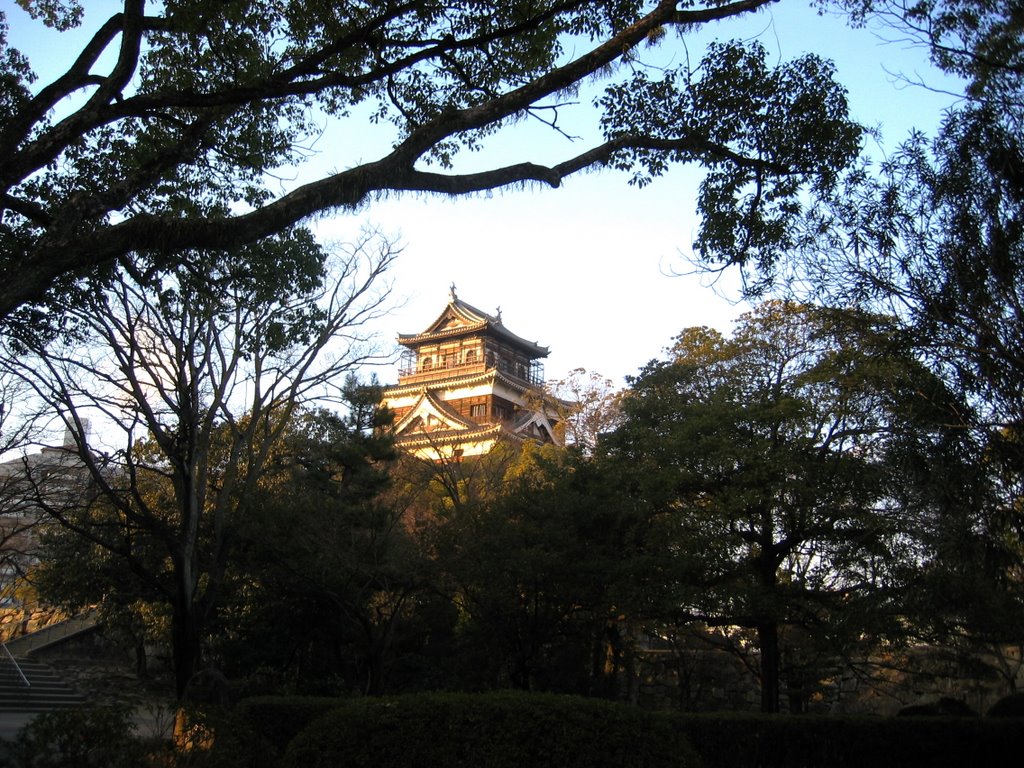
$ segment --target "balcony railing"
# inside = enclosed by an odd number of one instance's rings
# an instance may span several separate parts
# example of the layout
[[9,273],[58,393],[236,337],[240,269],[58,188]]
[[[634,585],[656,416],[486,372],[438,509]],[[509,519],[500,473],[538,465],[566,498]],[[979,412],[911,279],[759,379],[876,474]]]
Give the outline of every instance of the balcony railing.
[[399,369],[399,374],[403,380],[411,378],[417,380],[435,378],[440,374],[454,374],[459,375],[484,372],[486,367],[483,361],[475,361],[467,363],[450,363],[446,361],[442,364],[435,364],[427,368],[417,369],[416,361],[408,362],[403,360]]
[[544,382],[544,365],[536,360],[526,363],[501,357],[485,362],[477,359],[469,362],[458,362],[450,358],[433,361],[430,367],[418,367],[418,360],[412,356],[406,356],[400,361],[399,374],[402,383],[413,383],[431,380],[446,375],[465,375],[484,372],[496,368],[504,373],[534,386],[541,386]]

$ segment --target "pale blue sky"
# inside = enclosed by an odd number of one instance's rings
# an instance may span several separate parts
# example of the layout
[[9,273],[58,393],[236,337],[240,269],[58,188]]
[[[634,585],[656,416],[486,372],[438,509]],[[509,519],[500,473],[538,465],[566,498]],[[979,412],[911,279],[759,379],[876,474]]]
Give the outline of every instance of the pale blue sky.
[[[577,176],[557,190],[546,188],[504,191],[470,199],[398,198],[376,201],[357,214],[324,217],[314,227],[325,238],[349,239],[367,224],[399,238],[405,248],[392,273],[395,297],[404,303],[379,325],[382,346],[391,347],[396,333],[421,331],[443,308],[453,281],[461,298],[491,313],[500,305],[506,325],[515,332],[552,349],[546,364],[548,378],[559,378],[577,366],[599,372],[619,383],[658,353],[684,326],[709,325],[725,330],[743,308],[735,304],[736,280],[726,278],[715,292],[696,277],[672,277],[669,273],[688,269],[685,257],[696,229],[695,198],[700,169],[680,167],[641,191],[626,185],[626,176],[611,171]],[[898,74],[939,87],[943,81],[927,62],[926,51],[892,40],[896,33],[868,29],[850,30],[840,19],[818,16],[805,0],[787,0],[743,23],[725,22],[685,41],[692,62],[698,60],[706,40],[758,37],[778,62],[812,51],[836,61],[839,79],[849,90],[852,114],[864,124],[880,127],[884,140],[872,152],[890,151],[913,126],[931,132],[954,97],[901,83]],[[574,143],[535,123],[525,122],[492,143],[478,156],[469,156],[464,167],[529,160],[548,163],[576,153],[599,137],[590,94],[582,94],[578,116],[564,112],[565,125],[582,139]],[[316,174],[374,159],[388,147],[388,133],[364,122],[347,128],[345,138],[330,127],[318,143],[309,170]],[[12,42],[36,61],[45,60],[44,80],[76,49],[77,34],[36,33],[26,15],[8,0],[0,0],[8,13]],[[641,53],[642,62],[660,65],[679,64],[685,53],[681,40],[670,34],[659,48]],[[107,0],[89,0],[85,28],[91,31]],[[384,382],[396,380],[393,367],[377,371]]]
[[[366,222],[400,234],[406,248],[394,273],[396,292],[406,303],[383,322],[386,343],[399,332],[421,331],[444,307],[450,282],[457,284],[459,297],[491,313],[500,305],[507,327],[552,349],[545,368],[548,379],[559,378],[577,366],[596,371],[618,382],[655,356],[686,326],[709,325],[727,331],[744,306],[736,304],[738,280],[730,274],[713,289],[696,276],[671,276],[689,268],[686,258],[697,224],[695,205],[699,168],[678,168],[643,190],[628,186],[624,173],[596,172],[575,177],[556,190],[541,186],[458,200],[407,197],[376,202],[357,217],[334,217],[317,223],[318,232],[341,238]],[[932,132],[955,97],[907,85],[903,78],[941,87],[944,79],[928,64],[926,51],[895,40],[896,34],[882,29],[851,29],[839,18],[819,16],[803,2],[785,2],[740,24],[725,22],[698,39],[686,39],[691,59],[697,61],[707,38],[757,37],[779,62],[811,51],[835,60],[840,81],[847,85],[853,117],[882,132],[882,142],[867,148],[877,157],[890,150],[915,127]],[[589,95],[581,95],[581,116],[569,123],[582,140],[572,143],[537,123],[521,123],[480,157],[469,156],[469,167],[528,160],[549,163],[573,154],[599,135]],[[662,65],[683,55],[680,42],[670,35],[660,48],[641,54],[641,59]],[[338,168],[375,156],[371,153],[340,156],[325,148],[327,167]],[[385,382],[396,379],[393,369],[379,372]],[[351,152],[365,152],[367,145],[359,143]]]

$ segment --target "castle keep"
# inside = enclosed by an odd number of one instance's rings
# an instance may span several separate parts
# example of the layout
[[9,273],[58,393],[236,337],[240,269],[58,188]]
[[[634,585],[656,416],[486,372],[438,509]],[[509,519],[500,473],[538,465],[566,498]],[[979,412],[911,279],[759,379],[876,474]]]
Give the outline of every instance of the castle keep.
[[559,443],[556,414],[543,394],[543,368],[540,360],[550,354],[548,349],[514,334],[503,325],[500,312],[492,316],[459,299],[452,285],[449,302],[435,321],[419,334],[400,334],[397,341],[406,348],[400,369],[398,384],[385,389],[382,402],[395,413],[395,430],[399,447],[421,458],[433,460],[455,459],[485,454],[500,440],[548,442]]

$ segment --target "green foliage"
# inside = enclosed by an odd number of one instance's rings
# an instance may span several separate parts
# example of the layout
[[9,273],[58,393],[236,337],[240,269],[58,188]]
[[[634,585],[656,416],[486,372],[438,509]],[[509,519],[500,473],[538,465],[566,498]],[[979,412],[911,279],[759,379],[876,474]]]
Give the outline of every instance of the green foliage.
[[909,717],[917,716],[968,717],[977,717],[978,713],[962,700],[948,697],[942,697],[935,701],[903,707],[897,712],[898,716]]
[[616,622],[626,607],[615,604],[615,590],[619,590],[626,518],[609,499],[616,495],[594,468],[579,455],[549,446],[525,446],[515,462],[503,468],[500,493],[440,511],[428,536],[441,574],[439,582],[459,610],[457,683],[470,688],[511,686],[524,689],[579,693],[611,694],[618,668],[605,670],[606,639],[617,637]]
[[374,234],[329,256],[302,231],[244,248],[247,254],[193,253],[190,265],[161,263],[144,272],[138,262],[121,264],[58,321],[66,334],[28,333],[7,341],[2,363],[9,374],[32,388],[48,407],[80,428],[89,408],[101,409],[110,431],[125,441],[117,456],[98,456],[84,440],[77,448],[94,493],[53,504],[44,499],[37,502],[67,532],[52,553],[77,565],[66,571],[49,567],[49,584],[62,602],[164,603],[170,615],[170,636],[178,693],[183,696],[193,674],[202,667],[203,649],[232,575],[233,560],[253,508],[266,493],[268,469],[286,452],[285,435],[303,407],[334,394],[350,400],[355,427],[341,417],[332,439],[351,442],[343,475],[318,479],[320,491],[381,481],[366,466],[385,457],[390,449],[373,435],[377,393],[362,391],[347,374],[373,353],[362,346],[358,328],[375,315],[386,298],[373,284],[395,256],[386,242],[370,244]]
[[829,766],[833,768],[862,768],[867,765],[882,768],[957,768],[973,764],[996,765],[1004,763],[1009,755],[1017,754],[1022,747],[1022,734],[1017,724],[986,721],[980,718],[944,717],[910,718],[874,718],[765,716],[734,714],[730,715],[687,715],[674,720],[689,739],[706,768],[734,768],[738,766],[760,766],[764,768],[802,768],[806,766]]
[[[763,50],[731,44],[714,46],[700,68],[671,74],[661,82],[630,81],[621,61],[634,61],[641,44],[686,45],[665,34],[756,12],[769,0],[695,7],[630,0],[515,0],[495,6],[467,0],[437,4],[421,0],[385,7],[372,0],[353,0],[340,9],[330,0],[175,0],[157,4],[133,4],[101,23],[80,57],[70,52],[65,73],[30,93],[31,59],[54,51],[15,51],[0,35],[0,60],[6,64],[0,86],[0,172],[6,224],[0,231],[0,316],[7,318],[22,306],[16,325],[51,319],[40,303],[58,316],[82,296],[75,290],[84,274],[102,281],[119,258],[140,267],[187,261],[197,252],[240,248],[321,212],[357,209],[377,194],[414,190],[453,196],[533,182],[555,186],[574,173],[603,164],[628,169],[643,183],[674,162],[700,162],[712,169],[704,194],[704,255],[728,262],[766,254],[809,187],[828,184],[853,151],[860,132],[846,115],[846,100],[828,65],[813,57],[769,68]],[[604,100],[606,137],[547,166],[526,162],[473,174],[459,169],[460,152],[479,148],[483,139],[530,115],[548,122],[551,106],[568,109],[566,95],[594,76],[612,83]],[[308,145],[314,136],[351,136],[345,121],[384,123],[395,150],[282,192],[279,181],[313,158]],[[23,0],[23,6],[55,28],[94,22],[75,2]],[[757,237],[742,238],[736,230],[744,219],[758,224]],[[442,175],[422,169],[425,161],[454,171]],[[236,254],[256,268],[252,252]]]
[[971,437],[945,449],[976,468],[973,481],[949,483],[941,472],[934,476],[935,497],[945,497],[946,511],[926,541],[928,565],[915,611],[921,633],[931,640],[946,638],[958,643],[1015,641],[1021,634],[1024,484],[1024,452],[1020,438],[1024,417],[1022,348],[1024,344],[1024,147],[1021,15],[1017,4],[969,0],[940,0],[910,3],[853,0],[841,3],[865,21],[877,12],[929,49],[936,65],[965,79],[965,100],[947,114],[932,136],[915,132],[877,167],[866,161],[845,176],[832,194],[824,194],[809,208],[799,227],[800,246],[783,255],[784,265],[778,274],[747,275],[752,283],[787,275],[788,288],[834,306],[857,306],[894,315],[921,359],[971,406],[956,415],[960,430]]
[[30,14],[33,18],[42,20],[45,25],[63,31],[78,25],[81,20],[83,8],[78,0],[16,0],[17,4]]
[[987,712],[986,716],[992,718],[1020,718],[1024,717],[1024,693],[1014,693],[998,700]]
[[193,721],[201,728],[207,729],[213,733],[212,745],[195,761],[204,768],[277,768],[289,742],[313,721],[343,704],[345,700],[334,697],[264,696],[241,700],[232,710],[208,708],[193,712]]
[[408,533],[402,518],[405,509],[393,505],[383,494],[389,483],[388,469],[395,456],[391,439],[384,427],[390,416],[379,409],[380,387],[358,385],[353,378],[345,388],[349,408],[344,416],[321,410],[300,414],[284,435],[272,466],[262,479],[263,485],[239,534],[239,555],[229,573],[231,591],[220,616],[222,631],[213,647],[229,674],[240,676],[271,669],[288,689],[310,692],[356,691],[379,694],[385,690],[397,659],[410,650],[405,643],[425,630],[420,609],[432,603],[424,588],[425,557]]
[[[801,211],[797,193],[808,187],[830,190],[836,180],[835,169],[846,167],[860,150],[861,129],[847,121],[846,91],[833,80],[833,66],[813,55],[769,68],[767,50],[761,44],[733,42],[711,44],[703,61],[695,70],[668,70],[652,80],[646,69],[637,69],[630,80],[610,87],[599,102],[606,111],[601,123],[609,140],[642,133],[664,140],[682,131],[692,138],[689,145],[669,154],[656,144],[616,154],[614,164],[625,171],[640,165],[631,182],[643,186],[666,171],[670,164],[701,156],[710,146],[725,148],[703,160],[708,172],[700,186],[699,208],[705,218],[693,247],[698,257],[717,264],[771,264],[777,253],[793,246],[794,224]],[[735,162],[737,157],[758,155],[766,164]]]
[[668,360],[651,362],[633,382],[622,402],[625,423],[606,441],[604,461],[649,520],[646,543],[649,615],[668,628],[697,621],[708,627],[740,627],[756,631],[764,709],[778,708],[782,631],[798,627],[802,655],[836,657],[850,643],[899,631],[891,601],[916,553],[909,533],[935,512],[926,477],[916,477],[907,470],[945,452],[951,438],[946,426],[958,403],[908,351],[888,319],[769,301],[741,318],[731,339],[706,329],[690,329],[679,335]]
[[1018,5],[1013,2],[992,2],[988,0],[921,0],[909,3],[898,0],[840,0],[838,5],[850,11],[855,22],[863,22],[875,15],[886,19],[910,39],[928,48],[933,62],[940,68],[967,81],[967,95],[973,99],[992,99],[1008,110],[1020,109],[1021,104],[1018,97],[1022,89],[1024,68],[1024,46],[1021,35],[1023,22]]
[[282,765],[309,768],[343,765],[372,765],[381,768],[415,765],[425,768],[500,768],[525,765],[569,768],[674,767],[696,766],[700,764],[686,740],[666,717],[624,705],[576,698],[504,693],[480,695],[436,694],[354,701],[322,717],[293,740]]
[[138,768],[146,763],[147,745],[135,737],[130,708],[123,706],[56,710],[38,715],[18,732],[10,747],[12,768]]
[[253,733],[258,734],[260,739],[281,755],[292,739],[316,719],[346,703],[345,699],[334,697],[267,696],[247,699],[239,703],[233,713],[235,718],[248,724]]

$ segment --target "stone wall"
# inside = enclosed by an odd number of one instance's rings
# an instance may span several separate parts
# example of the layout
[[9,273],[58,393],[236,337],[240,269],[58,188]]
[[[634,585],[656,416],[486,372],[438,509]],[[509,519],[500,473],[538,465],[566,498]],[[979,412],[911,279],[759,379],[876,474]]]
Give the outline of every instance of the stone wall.
[[68,614],[60,609],[29,606],[25,607],[8,607],[0,608],[0,642],[6,642],[11,639],[33,632],[68,618]]

